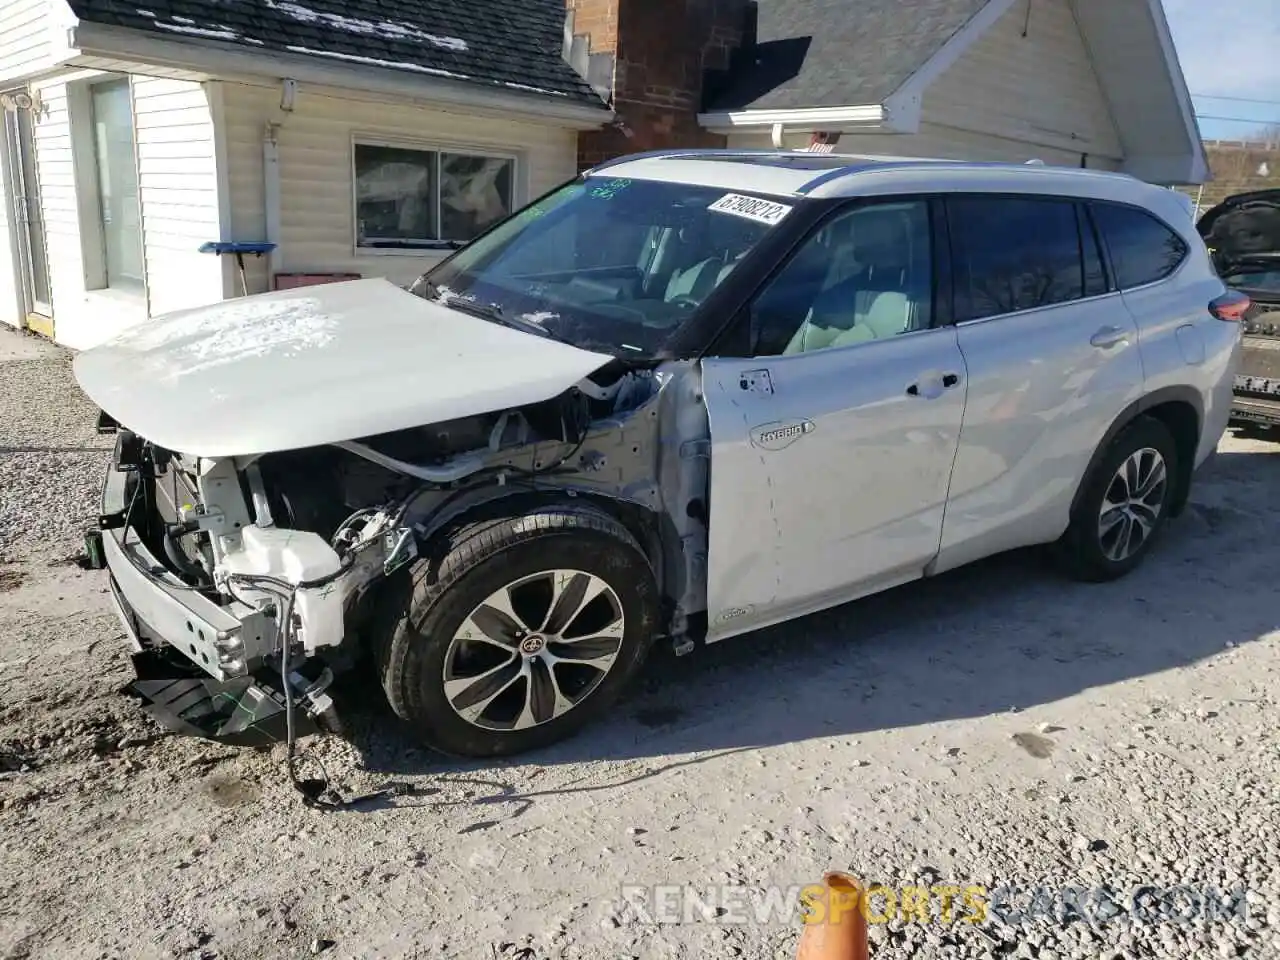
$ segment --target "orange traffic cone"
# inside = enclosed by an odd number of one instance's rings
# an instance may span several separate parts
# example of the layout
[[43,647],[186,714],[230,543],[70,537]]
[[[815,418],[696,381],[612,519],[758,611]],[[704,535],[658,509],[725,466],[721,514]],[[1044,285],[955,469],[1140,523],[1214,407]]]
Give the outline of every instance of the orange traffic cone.
[[864,891],[858,881],[846,873],[832,871],[825,874],[820,888],[815,886],[805,899],[808,912],[805,918],[805,926],[799,941],[796,960],[868,960],[869,954],[866,918],[863,905]]

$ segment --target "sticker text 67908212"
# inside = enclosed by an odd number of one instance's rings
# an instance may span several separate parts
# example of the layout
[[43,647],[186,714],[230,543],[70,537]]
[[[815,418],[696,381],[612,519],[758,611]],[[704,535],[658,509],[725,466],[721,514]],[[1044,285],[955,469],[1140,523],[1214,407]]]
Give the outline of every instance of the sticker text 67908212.
[[770,225],[778,223],[790,213],[792,207],[782,203],[736,194],[727,194],[709,206],[710,210],[733,215]]

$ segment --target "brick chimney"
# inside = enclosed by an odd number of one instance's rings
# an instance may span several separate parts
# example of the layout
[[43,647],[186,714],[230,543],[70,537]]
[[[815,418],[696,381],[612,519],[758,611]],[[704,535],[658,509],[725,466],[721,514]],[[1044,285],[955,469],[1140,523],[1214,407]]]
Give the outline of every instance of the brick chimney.
[[580,169],[625,154],[656,149],[725,146],[725,138],[702,130],[697,122],[707,76],[728,69],[731,55],[742,42],[750,0],[567,0],[566,57],[613,108],[618,119],[613,127],[579,134],[578,159]]

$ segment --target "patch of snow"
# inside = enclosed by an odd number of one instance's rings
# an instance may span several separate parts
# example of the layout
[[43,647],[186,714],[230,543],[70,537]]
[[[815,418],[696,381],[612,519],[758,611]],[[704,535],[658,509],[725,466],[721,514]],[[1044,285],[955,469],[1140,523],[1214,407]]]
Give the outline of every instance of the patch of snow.
[[144,9],[138,8],[137,7],[136,11],[139,15],[150,18],[155,19],[157,15],[152,11]]
[[519,319],[535,324],[542,325],[551,320],[558,319],[560,314],[548,311],[538,311],[522,315]]
[[424,32],[409,24],[389,21],[372,21],[316,11],[288,0],[266,0],[267,7],[303,23],[317,23],[346,32],[392,40],[427,43],[455,52],[467,52],[468,44],[460,38],[436,35]]
[[127,334],[130,349],[140,351],[140,374],[172,382],[198,372],[270,353],[294,356],[325,346],[333,341],[335,320],[322,311],[320,301],[312,296],[275,302],[236,304],[232,301],[217,304],[166,320],[157,321]]
[[171,19],[175,22],[188,25],[195,25],[195,21],[186,17],[176,15],[172,15]]
[[550,95],[563,97],[568,95],[566,93],[514,82],[502,81],[502,85],[515,90],[526,91],[546,95]]
[[235,41],[240,39],[239,35],[230,30],[222,29],[208,29],[157,20],[155,26],[160,29],[175,33],[212,39]]
[[350,62],[393,69],[410,71],[461,80],[470,80],[467,76],[440,69],[427,67],[415,64],[391,61],[342,53],[334,51],[326,51],[297,46],[289,46],[285,48],[290,52],[330,58]]

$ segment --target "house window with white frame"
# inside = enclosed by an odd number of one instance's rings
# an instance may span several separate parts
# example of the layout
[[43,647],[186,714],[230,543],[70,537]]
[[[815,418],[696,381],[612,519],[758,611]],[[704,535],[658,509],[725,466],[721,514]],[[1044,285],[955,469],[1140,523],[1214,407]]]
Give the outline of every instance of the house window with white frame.
[[411,250],[447,248],[470,240],[512,212],[514,204],[516,158],[510,155],[440,149],[362,140],[354,142],[356,244],[359,249]]

